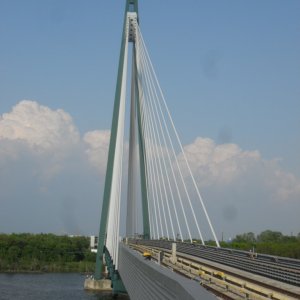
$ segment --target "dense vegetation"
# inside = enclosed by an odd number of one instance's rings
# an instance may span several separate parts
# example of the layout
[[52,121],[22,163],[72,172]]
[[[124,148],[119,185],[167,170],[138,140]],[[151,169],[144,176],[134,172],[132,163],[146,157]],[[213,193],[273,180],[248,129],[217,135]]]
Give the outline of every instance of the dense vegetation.
[[[53,234],[32,234],[24,233],[22,234],[0,234],[0,272],[5,272],[9,271],[16,272],[93,272],[95,264],[95,254],[90,252],[89,245],[89,237],[79,237],[57,236]],[[224,247],[237,249],[279,256],[283,256],[300,259],[300,233],[296,236],[285,236],[280,232],[267,230],[257,235],[251,232],[238,235],[230,242],[221,242],[221,246]]]
[[278,256],[281,256],[293,258],[300,259],[300,233],[296,236],[284,236],[281,232],[275,231],[267,230],[262,232],[257,236],[252,232],[250,232],[238,235],[230,242],[221,242],[222,247],[251,251]]
[[89,238],[85,237],[78,237],[58,236],[51,234],[37,234],[37,235],[25,233],[23,234],[0,234],[0,271],[4,272],[8,271],[19,272],[89,272],[94,270],[95,254],[90,252],[89,245]]

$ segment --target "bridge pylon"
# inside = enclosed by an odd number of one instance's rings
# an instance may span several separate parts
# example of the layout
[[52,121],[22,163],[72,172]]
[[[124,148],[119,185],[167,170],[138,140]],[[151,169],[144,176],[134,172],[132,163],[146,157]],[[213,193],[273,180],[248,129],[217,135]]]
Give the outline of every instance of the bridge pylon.
[[[114,292],[121,292],[125,290],[117,270],[118,258],[119,225],[121,189],[122,163],[124,130],[126,87],[127,64],[128,52],[128,43],[133,43],[132,63],[131,94],[130,137],[129,161],[128,174],[128,184],[127,235],[134,235],[137,231],[136,216],[132,215],[132,211],[136,209],[137,196],[135,195],[136,181],[136,173],[135,169],[137,161],[137,157],[139,157],[140,186],[141,190],[143,223],[143,235],[146,239],[150,238],[149,216],[148,207],[146,177],[146,164],[145,162],[146,152],[141,122],[141,109],[139,99],[139,90],[138,81],[136,77],[137,69],[135,43],[136,25],[138,22],[138,0],[126,0],[125,10],[117,79],[115,94],[109,147],[101,215],[98,242],[98,249],[96,259],[95,275],[92,284],[87,284],[87,288],[96,289],[107,289],[107,277],[111,280],[111,284]],[[108,277],[104,272],[105,265],[108,272]],[[95,284],[96,280],[100,284]]]
[[[127,80],[127,72],[129,44],[132,43],[130,121],[127,203],[126,237],[135,237],[138,232],[138,216],[142,212],[143,228],[142,239],[184,241],[184,232],[192,244],[196,233],[200,237],[200,242],[205,245],[199,220],[207,223],[218,248],[219,243],[207,212],[189,163],[161,89],[139,27],[138,6],[138,0],[126,0],[123,28],[114,103],[109,147],[99,231],[95,273],[94,279],[88,280],[87,285],[95,289],[106,289],[107,279],[111,280],[113,291],[117,293],[125,290],[118,269],[122,264],[121,258],[119,263],[119,236],[122,187],[124,135],[125,127],[125,107]],[[109,275],[103,274],[105,265]],[[141,198],[141,206],[137,201]]]

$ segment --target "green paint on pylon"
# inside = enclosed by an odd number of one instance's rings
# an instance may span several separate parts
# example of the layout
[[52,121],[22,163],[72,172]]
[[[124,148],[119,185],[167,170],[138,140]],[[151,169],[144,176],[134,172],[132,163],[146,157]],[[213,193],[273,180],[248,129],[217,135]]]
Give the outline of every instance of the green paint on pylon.
[[118,73],[115,96],[110,140],[106,173],[104,191],[102,207],[100,223],[98,243],[98,249],[96,258],[95,279],[99,280],[103,278],[103,270],[104,266],[103,261],[103,254],[107,231],[108,210],[109,210],[112,182],[113,168],[115,156],[115,152],[117,135],[117,131],[119,119],[119,113],[121,93],[121,88],[123,77],[124,57],[125,53],[126,31],[126,20],[127,12],[138,12],[138,0],[127,0],[126,2],[124,18],[121,46],[119,60]]

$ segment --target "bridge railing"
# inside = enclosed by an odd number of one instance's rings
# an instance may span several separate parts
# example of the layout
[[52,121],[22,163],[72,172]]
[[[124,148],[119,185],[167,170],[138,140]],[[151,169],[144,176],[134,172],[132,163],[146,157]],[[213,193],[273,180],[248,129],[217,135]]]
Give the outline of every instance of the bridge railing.
[[[221,248],[196,244],[184,243],[176,241],[177,252],[197,258],[199,258],[225,265],[256,274],[296,286],[300,286],[300,260],[261,254],[252,254],[254,252],[237,250],[225,248]],[[154,247],[171,251],[174,241],[162,240],[131,240],[130,242],[132,243]]]

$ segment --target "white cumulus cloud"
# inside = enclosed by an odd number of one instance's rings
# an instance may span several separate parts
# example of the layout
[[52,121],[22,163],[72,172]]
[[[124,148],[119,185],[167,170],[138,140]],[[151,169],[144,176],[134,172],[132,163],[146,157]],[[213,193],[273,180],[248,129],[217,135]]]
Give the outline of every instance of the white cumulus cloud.
[[90,131],[85,134],[83,138],[84,141],[87,147],[85,151],[88,157],[90,163],[98,169],[101,173],[105,172],[107,159],[108,150],[110,138],[110,131],[108,130],[96,130],[94,131]]
[[60,149],[70,145],[78,143],[80,138],[77,128],[74,126],[73,121],[70,115],[61,109],[53,110],[34,101],[24,100],[13,107],[12,111],[8,113],[4,113],[0,118],[0,139],[15,140],[25,141],[29,146],[39,152],[47,151],[56,149]]
[[[197,183],[203,196],[214,225],[218,232],[222,231],[228,239],[229,234],[250,231],[258,233],[266,229],[278,230],[287,233],[293,231],[297,232],[300,224],[298,215],[300,208],[300,178],[287,171],[283,170],[278,159],[268,160],[264,159],[258,151],[245,151],[236,144],[231,143],[225,144],[216,144],[212,139],[199,137],[192,143],[184,147],[185,153]],[[179,154],[180,162],[183,166],[183,155]],[[188,174],[185,168],[185,177]]]
[[[224,186],[232,186],[232,188],[237,188],[240,186],[268,191],[268,197],[273,201],[283,201],[299,199],[300,195],[300,179],[294,175],[281,169],[278,160],[264,160],[258,151],[244,151],[237,145],[232,143],[228,144],[216,144],[212,139],[199,137],[192,143],[184,147],[185,154],[190,164],[192,171],[195,176],[200,187],[214,186],[217,188]],[[183,166],[183,157],[180,153],[179,158]]]
[[66,160],[70,155],[71,151],[79,147],[80,139],[80,135],[70,115],[61,109],[53,110],[34,101],[27,100],[23,100],[13,107],[11,112],[5,113],[0,117],[0,164],[7,164],[12,161],[32,160],[32,167],[30,171],[39,178],[48,179],[52,177],[63,169]]
[[[61,232],[59,230],[72,230],[67,227],[63,219],[67,217],[77,221],[76,228],[83,232],[89,233],[98,228],[99,217],[98,208],[102,193],[110,135],[110,130],[96,130],[87,132],[81,137],[70,115],[62,109],[51,109],[34,101],[24,100],[13,107],[11,111],[0,116],[0,231],[34,231],[34,227],[39,231]],[[299,228],[300,179],[293,174],[282,169],[278,160],[265,160],[257,150],[247,151],[235,143],[217,144],[212,139],[198,137],[184,149],[197,183],[202,193],[209,212],[218,231],[222,230],[237,233],[244,231],[274,229],[289,231]],[[128,146],[125,142],[124,155],[125,159],[124,166],[125,171]],[[17,216],[13,226],[10,222],[11,216]],[[179,162],[183,165],[183,155],[178,154]],[[16,207],[22,208],[16,212]],[[68,215],[64,211],[73,214]]]
[[[261,157],[258,151],[243,151],[237,144],[224,144],[218,145],[211,139],[198,137],[193,143],[185,146],[184,151],[189,162],[192,170],[198,179],[198,183],[202,186],[216,184],[220,185],[225,184],[229,184],[247,170],[248,170],[261,159]],[[182,165],[184,159],[182,154],[180,154],[179,159]]]
[[[95,146],[90,138],[86,138],[91,143],[85,143],[80,136],[79,132],[70,115],[62,109],[53,109],[34,101],[24,100],[15,105],[10,112],[4,113],[0,118],[0,231],[5,232],[17,231],[71,233],[77,234],[84,233],[96,233],[92,230],[98,227],[99,218],[98,211],[102,186],[101,179],[93,170],[97,166],[89,164],[88,153],[92,152]],[[86,137],[92,137],[93,133],[87,133]],[[107,159],[105,154],[103,160]]]

